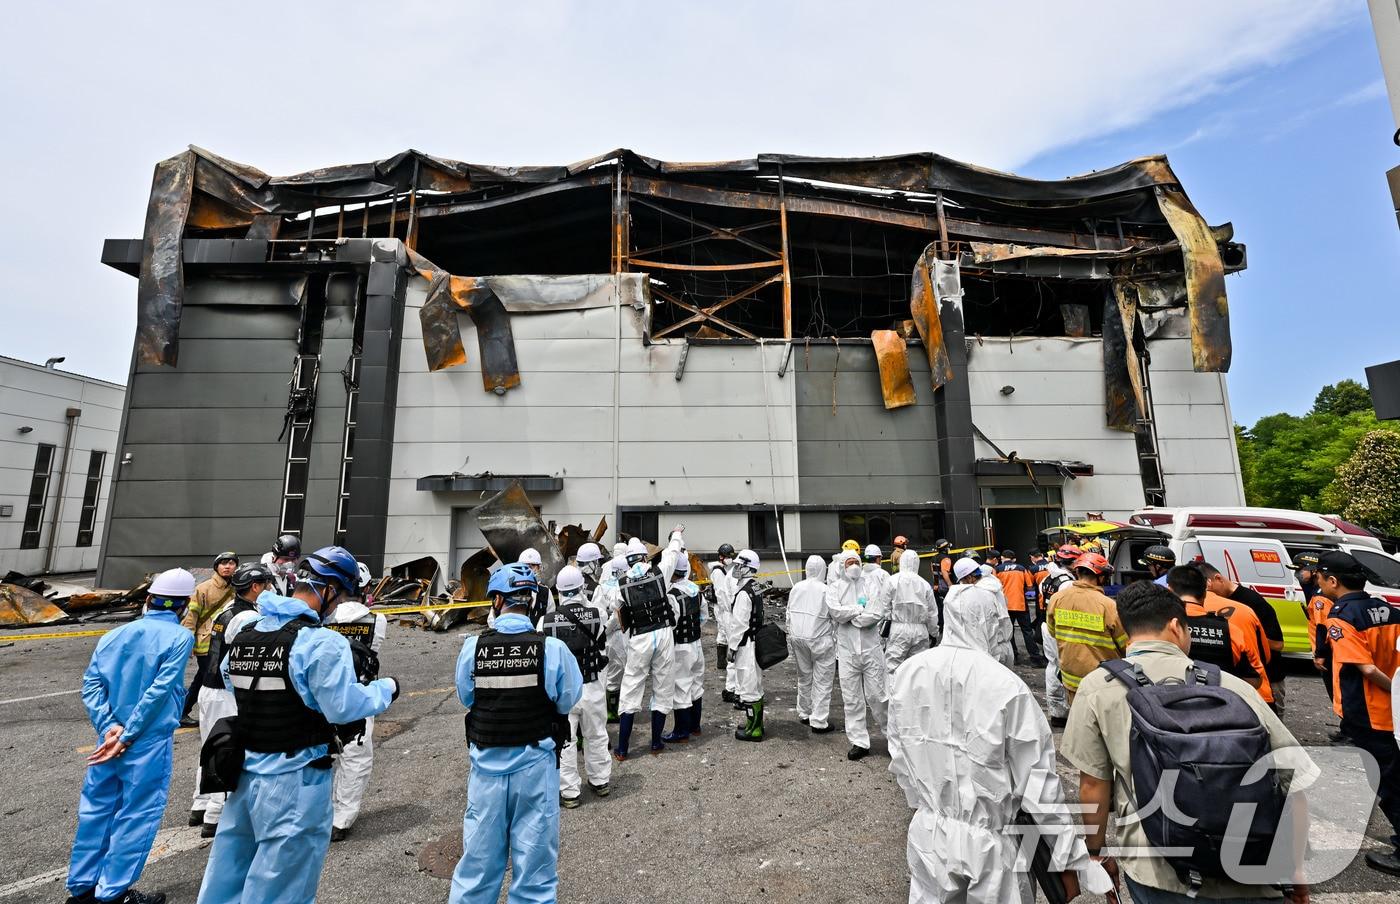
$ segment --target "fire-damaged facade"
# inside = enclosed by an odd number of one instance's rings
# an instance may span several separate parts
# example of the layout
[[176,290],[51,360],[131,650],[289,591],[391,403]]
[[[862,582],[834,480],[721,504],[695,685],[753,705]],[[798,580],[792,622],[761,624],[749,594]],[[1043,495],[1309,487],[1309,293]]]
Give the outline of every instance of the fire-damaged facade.
[[925,154],[863,160],[774,155],[719,163],[668,163],[621,150],[567,166],[489,167],[409,153],[278,178],[194,148],[157,165],[143,238],[108,240],[103,262],[137,276],[138,327],[101,577],[107,587],[225,548],[260,553],[278,532],[301,533],[311,545],[340,541],[378,570],[429,555],[450,575],[483,543],[471,508],[516,480],[547,521],[611,527],[655,542],[682,521],[692,550],[748,545],[767,557],[834,550],[846,538],[888,545],[893,537],[1027,547],[1039,529],[1090,511],[1119,516],[1143,504],[1243,504],[1224,375],[1231,357],[1225,275],[1246,266],[1229,226],[1207,226],[1162,156],[1055,182],[1025,179]]

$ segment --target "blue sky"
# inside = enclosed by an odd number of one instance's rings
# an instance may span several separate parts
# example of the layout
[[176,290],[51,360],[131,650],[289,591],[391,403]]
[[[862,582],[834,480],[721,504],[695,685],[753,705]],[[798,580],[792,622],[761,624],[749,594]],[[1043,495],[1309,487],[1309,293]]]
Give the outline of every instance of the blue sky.
[[1199,210],[1212,224],[1233,221],[1237,239],[1247,244],[1249,269],[1228,279],[1234,355],[1228,382],[1235,421],[1248,425],[1267,413],[1307,411],[1320,386],[1348,377],[1364,381],[1364,366],[1400,358],[1400,322],[1395,307],[1400,280],[1400,234],[1385,177],[1386,170],[1400,163],[1400,149],[1391,142],[1395,127],[1385,95],[1378,55],[1369,20],[1363,17],[1322,38],[1297,57],[1279,65],[1238,74],[1222,91],[1128,129],[1041,154],[1019,169],[1025,174],[1050,179],[1085,171],[1143,154],[1165,152]]
[[865,0],[857,17],[843,0],[717,0],[688,4],[612,0],[605,8],[579,0],[525,2],[401,0],[390,17],[376,0],[243,0],[233,18],[224,7],[165,0],[128,4],[77,0],[13,5],[0,77],[13,130],[0,145],[0,170],[10,174],[0,229],[0,353],[36,361],[63,354],[71,371],[124,381],[135,323],[135,281],[98,263],[103,238],[140,236],[153,164],[193,143],[275,175],[390,156],[409,147],[460,160],[497,164],[564,163],[622,146],[669,160],[735,159],[766,151],[856,157],[930,150],[983,166],[1055,179],[1163,151],[1209,222],[1234,221],[1251,267],[1229,281],[1235,354],[1230,384],[1236,419],[1247,424],[1272,411],[1305,411],[1319,387],[1400,355],[1388,303],[1397,282],[1397,228],[1383,174],[1399,159],[1365,2],[1354,0],[1173,0],[1169,10],[1112,0],[999,0],[981,5],[941,0]]

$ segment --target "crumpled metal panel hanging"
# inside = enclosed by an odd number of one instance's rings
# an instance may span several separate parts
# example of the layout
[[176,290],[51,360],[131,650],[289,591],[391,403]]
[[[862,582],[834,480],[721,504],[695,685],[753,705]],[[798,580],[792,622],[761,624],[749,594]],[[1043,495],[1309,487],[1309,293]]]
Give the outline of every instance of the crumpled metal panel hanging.
[[521,384],[509,315],[485,278],[462,277],[451,275],[415,252],[410,251],[410,262],[421,277],[429,281],[427,297],[420,313],[425,351],[430,372],[465,363],[466,354],[457,318],[458,311],[465,311],[475,324],[482,365],[483,386],[486,391],[502,393]]
[[1140,340],[1141,330],[1138,320],[1139,288],[1131,281],[1119,280],[1112,283],[1111,290],[1105,293],[1102,348],[1104,367],[1106,399],[1106,425],[1112,429],[1136,433],[1147,410],[1147,403],[1138,344]]
[[[915,327],[927,351],[932,387],[936,392],[954,378],[953,368],[945,345],[940,316],[939,294],[935,287],[935,271],[939,265],[953,264],[951,278],[945,265],[938,274],[945,294],[957,277],[957,262],[940,262],[936,260],[933,245],[929,245],[920,256],[914,267],[911,288],[911,314]],[[960,285],[956,291],[961,296]]]
[[1197,372],[1228,372],[1232,351],[1229,327],[1229,313],[1224,280],[1224,267],[1215,235],[1187,197],[1179,188],[1160,185],[1154,190],[1159,207],[1181,246],[1186,270],[1187,295],[1192,334],[1193,369]]
[[504,563],[516,562],[521,552],[528,548],[535,548],[541,555],[541,580],[552,586],[559,570],[567,563],[557,542],[518,482],[513,482],[510,487],[494,495],[473,509],[477,524],[488,544],[499,560]]
[[889,410],[915,405],[917,401],[909,367],[907,345],[903,337],[895,330],[875,330],[870,335],[878,363],[884,407]]

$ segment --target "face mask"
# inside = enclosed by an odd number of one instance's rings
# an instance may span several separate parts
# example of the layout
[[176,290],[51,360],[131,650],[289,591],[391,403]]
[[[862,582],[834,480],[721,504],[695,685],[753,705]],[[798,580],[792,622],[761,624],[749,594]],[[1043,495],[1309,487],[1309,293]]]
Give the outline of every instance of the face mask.
[[845,570],[845,574],[847,578],[854,581],[859,579],[862,570],[859,565],[848,565]]

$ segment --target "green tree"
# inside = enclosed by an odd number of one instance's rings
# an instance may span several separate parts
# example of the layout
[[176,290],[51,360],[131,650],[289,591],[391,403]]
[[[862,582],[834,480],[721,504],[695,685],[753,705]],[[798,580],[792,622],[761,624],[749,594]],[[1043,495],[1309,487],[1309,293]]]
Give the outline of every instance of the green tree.
[[1345,518],[1373,530],[1392,535],[1400,534],[1400,434],[1389,430],[1374,430],[1364,435],[1347,461],[1338,469],[1336,478],[1323,494],[1322,501],[1330,508],[1341,513]]
[[1374,430],[1396,431],[1398,425],[1377,423],[1371,408],[1368,390],[1356,381],[1348,380],[1322,388],[1311,411],[1303,416],[1280,413],[1263,417],[1247,430],[1237,428],[1236,437],[1247,501],[1250,505],[1316,511],[1338,511],[1323,494],[1335,479],[1339,468],[1351,457],[1362,437]]
[[1312,413],[1344,416],[1357,412],[1373,410],[1372,402],[1368,388],[1354,380],[1349,379],[1322,387],[1315,399]]

